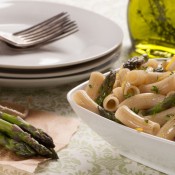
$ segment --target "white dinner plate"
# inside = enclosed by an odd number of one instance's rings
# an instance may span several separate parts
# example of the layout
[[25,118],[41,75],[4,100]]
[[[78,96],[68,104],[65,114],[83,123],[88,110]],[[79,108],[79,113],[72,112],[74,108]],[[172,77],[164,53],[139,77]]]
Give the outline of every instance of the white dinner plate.
[[63,67],[83,63],[94,60],[111,52],[117,48],[122,42],[123,34],[120,28],[117,24],[110,20],[100,15],[90,11],[75,7],[67,5],[57,3],[37,1],[7,1],[9,0],[0,2],[0,31],[11,32],[15,32],[25,28],[42,21],[46,19],[59,13],[64,11],[69,13],[71,19],[76,21],[79,28],[78,32],[60,40],[45,46],[38,49],[21,52],[17,52],[7,49],[1,42],[0,53],[0,67],[22,69],[42,69],[48,68]]
[[51,77],[45,78],[18,78],[4,77],[0,77],[0,81],[1,87],[18,87],[23,88],[46,87],[50,87],[64,85],[88,79],[91,73],[91,72],[96,71],[102,72],[106,71],[110,69],[114,63],[116,61],[117,57],[114,57],[113,59],[97,67],[91,69],[87,71],[82,72],[77,74],[74,74],[66,76]]
[[7,69],[1,69],[0,72],[0,77],[7,78],[47,78],[52,77],[65,76],[84,72],[90,70],[94,68],[98,69],[99,66],[107,64],[110,62],[115,62],[119,55],[121,50],[121,47],[119,47],[112,52],[98,59],[84,63],[73,66],[70,66],[62,68],[47,69],[35,70],[32,69],[32,70]]

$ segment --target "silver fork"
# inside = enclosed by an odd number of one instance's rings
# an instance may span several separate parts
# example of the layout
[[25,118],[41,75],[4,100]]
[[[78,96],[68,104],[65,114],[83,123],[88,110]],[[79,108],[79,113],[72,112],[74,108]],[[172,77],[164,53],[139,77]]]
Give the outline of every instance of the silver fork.
[[64,12],[62,12],[57,15],[46,20],[40,23],[21,31],[13,33],[0,32],[0,40],[4,42],[10,46],[14,48],[29,48],[39,46],[53,42],[57,40],[65,37],[78,31],[78,29],[77,25],[74,21],[70,21],[68,13]]

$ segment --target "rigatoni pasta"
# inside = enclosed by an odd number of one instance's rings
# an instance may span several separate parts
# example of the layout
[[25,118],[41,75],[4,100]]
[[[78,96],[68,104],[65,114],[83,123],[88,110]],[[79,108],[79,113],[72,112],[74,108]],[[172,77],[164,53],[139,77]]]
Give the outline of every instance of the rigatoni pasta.
[[154,114],[143,117],[146,118],[150,120],[160,124],[160,126],[163,126],[175,113],[175,107],[171,107],[173,108],[170,108],[161,112]]
[[134,112],[128,107],[124,105],[120,107],[118,107],[120,108],[116,111],[115,116],[117,119],[127,126],[134,129],[141,128],[144,130],[142,131],[153,135],[157,134],[157,133],[160,129],[160,125],[157,123],[151,121],[147,119],[145,119],[141,117]]
[[105,77],[102,73],[98,72],[92,72],[90,76],[89,82],[88,83],[85,89],[86,93],[91,97],[91,99],[95,100],[97,98],[99,89],[105,78]]
[[174,140],[175,136],[175,116],[173,117],[168,121],[167,121],[164,125],[160,130],[157,135],[159,137],[160,137],[170,140]]
[[127,83],[123,84],[123,95],[128,97],[129,96],[133,96],[141,93],[140,92],[140,91],[138,87],[130,84],[129,82],[125,82]]
[[114,88],[112,92],[115,97],[119,100],[119,104],[120,103],[126,98],[124,98],[123,89],[122,87],[117,87],[115,88]]
[[151,92],[152,92],[154,87],[156,87],[158,91],[157,93],[159,93],[165,95],[169,93],[167,92],[174,91],[175,89],[175,74],[173,74],[171,75],[166,78],[162,80],[151,84],[143,85],[139,86],[139,88],[142,93]]
[[121,85],[122,85],[122,84],[125,80],[128,72],[130,72],[130,70],[125,68],[123,68],[119,70],[118,75],[117,75]]
[[119,107],[125,105],[129,107],[129,108],[146,109],[150,108],[154,106],[158,103],[162,101],[165,97],[164,95],[151,93],[141,93],[143,94],[139,94],[132,96],[131,97],[126,99],[117,106]]
[[73,98],[77,104],[85,108],[86,109],[87,109],[93,112],[98,114],[99,113],[98,109],[98,105],[90,98],[86,92],[87,91],[81,90],[78,91],[74,94]]
[[[174,71],[170,72],[169,70],[166,70],[167,65],[169,65],[169,61],[164,60],[163,62],[156,60],[146,60],[144,55],[143,57],[134,57],[122,65],[119,70],[115,72],[114,78],[111,83],[109,78],[110,73],[104,78],[101,73],[95,72],[91,74],[89,81],[84,91],[82,90],[75,92],[74,99],[76,103],[85,108],[103,116],[116,122],[116,121],[128,127],[150,134],[167,139],[171,140],[175,140],[175,76]],[[99,90],[101,90],[103,98],[98,98],[103,103],[98,103],[97,96]],[[103,115],[99,112],[103,108]],[[95,84],[94,89],[89,86],[94,85]],[[105,88],[108,91],[104,91]]]
[[159,62],[158,61],[153,59],[149,59],[149,60],[141,66],[146,67],[148,67],[157,68],[159,64]]
[[112,111],[113,111],[113,112],[117,110],[119,103],[119,101],[117,97],[116,98],[113,94],[109,94],[111,95],[106,96],[103,102],[103,106],[105,110]]
[[166,72],[162,73],[158,72],[147,72],[143,70],[134,70],[129,72],[128,72],[126,76],[126,81],[133,85],[139,86],[145,84],[149,84],[154,83],[158,81],[162,80],[167,77],[172,73],[170,72]]

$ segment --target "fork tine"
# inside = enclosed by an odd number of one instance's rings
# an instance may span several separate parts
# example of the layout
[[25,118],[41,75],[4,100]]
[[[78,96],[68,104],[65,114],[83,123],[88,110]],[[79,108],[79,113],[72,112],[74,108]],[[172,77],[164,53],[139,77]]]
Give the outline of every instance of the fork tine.
[[45,26],[55,20],[64,18],[68,16],[67,12],[62,12],[44,21],[33,26],[26,29],[22,30],[18,32],[15,32],[14,35],[18,36],[19,35],[23,35],[27,33],[29,33],[33,31],[35,31],[39,28]]
[[[41,45],[45,45],[53,42],[57,40],[59,40],[72,34],[78,31],[80,29],[76,28],[68,32],[61,35],[56,36],[53,38],[49,40],[45,40],[47,41],[41,43]],[[40,44],[37,45],[40,46]]]
[[65,18],[64,16],[61,20],[60,18],[58,19],[54,19],[56,20],[52,21],[49,23],[48,24],[36,29],[36,30],[31,31],[23,35],[17,35],[23,38],[32,38],[45,33],[49,31],[51,31],[55,28],[60,29],[58,30],[62,30],[64,29],[63,26],[67,24],[70,21],[67,16]]
[[77,28],[75,28],[70,31],[56,37],[45,42],[46,44],[49,43],[53,42],[60,39],[65,37],[78,31],[80,29]]
[[48,31],[50,31],[54,29],[55,28],[60,29],[62,28],[63,30],[63,26],[67,23],[69,23],[70,20],[66,18],[64,19],[59,20],[59,19],[54,21],[50,23],[49,24],[37,29],[38,30],[22,35],[18,35],[21,37],[26,38],[30,38],[34,36],[41,35],[39,34],[46,33]]
[[37,40],[32,40],[30,41],[32,46],[34,45],[38,45],[36,44],[40,43],[40,46],[42,41],[42,44],[47,43],[49,43],[49,41],[52,42],[61,38],[63,38],[71,34],[77,32],[75,31],[79,31],[78,30],[77,26],[75,26],[70,29],[66,29],[68,30],[62,34],[59,33],[61,32],[54,32],[49,35],[47,35],[43,38],[44,37],[40,38],[35,39]]
[[32,48],[34,46],[38,47],[37,46],[45,45],[48,44],[57,40],[59,40],[74,33],[78,31],[78,29],[76,29],[74,30],[69,32],[61,35],[53,36],[52,36],[48,38],[48,37],[41,41],[43,42],[40,42],[40,40],[37,41],[32,44]]
[[19,35],[19,36],[28,37],[35,35],[38,35],[36,34],[42,32],[46,30],[51,30],[52,28],[52,27],[56,26],[56,25],[61,27],[62,25],[68,21],[67,17],[62,18],[64,19],[55,19],[55,20],[51,22],[46,25],[39,27],[35,30],[29,32],[23,35]]
[[56,28],[50,31],[49,31],[46,33],[39,35],[36,36],[32,38],[27,38],[26,40],[29,42],[33,42],[41,40],[45,40],[47,38],[52,39],[50,38],[59,37],[57,36],[62,35],[72,31],[72,32],[77,29],[77,24],[76,26],[75,22],[71,22],[70,24],[66,26],[62,29],[59,30]]
[[70,27],[76,26],[75,22],[67,21],[64,25],[64,23],[60,25],[60,23],[53,25],[52,26],[47,28],[48,29],[43,30],[40,32],[38,32],[30,36],[26,36],[28,37],[24,36],[23,38],[29,40],[38,39],[36,38],[46,37],[44,36],[49,35],[54,32],[58,32],[59,34],[59,31],[61,35],[61,33],[65,33],[63,32],[68,28],[72,28]]

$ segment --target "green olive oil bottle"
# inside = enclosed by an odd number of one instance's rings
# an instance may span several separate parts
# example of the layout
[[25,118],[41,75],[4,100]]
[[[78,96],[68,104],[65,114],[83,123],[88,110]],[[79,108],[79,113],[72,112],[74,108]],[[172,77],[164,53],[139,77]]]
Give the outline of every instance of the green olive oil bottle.
[[130,36],[135,52],[139,53],[140,54],[148,54],[150,58],[159,57],[170,57],[175,54],[175,0],[129,0],[128,5],[128,12],[127,16],[128,20],[128,25]]

